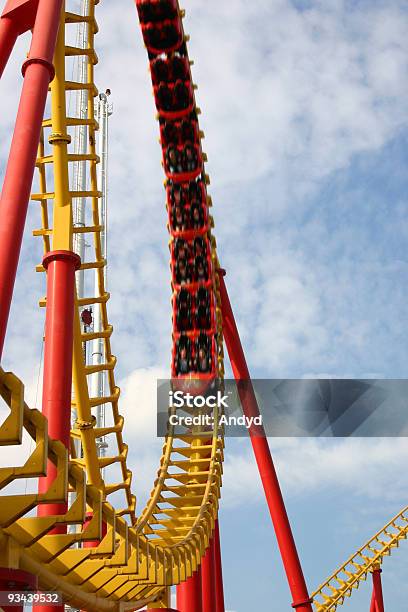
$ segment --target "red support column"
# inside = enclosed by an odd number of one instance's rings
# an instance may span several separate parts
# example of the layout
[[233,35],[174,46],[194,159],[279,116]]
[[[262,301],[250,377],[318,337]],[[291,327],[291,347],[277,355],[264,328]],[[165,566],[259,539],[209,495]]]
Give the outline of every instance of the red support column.
[[7,0],[7,2],[0,19],[0,79],[2,75],[18,36],[24,32],[33,28],[39,0]]
[[[18,592],[27,591],[35,592],[37,589],[37,577],[29,573],[22,570],[5,568],[0,568],[0,592],[5,593],[10,593],[10,594]],[[4,603],[0,603],[0,609],[6,612],[23,612],[24,605],[17,605],[10,606]]]
[[202,612],[216,612],[216,578],[214,541],[212,537],[209,546],[206,551],[201,563],[202,603]]
[[382,587],[381,575],[382,571],[379,566],[372,570],[373,585],[373,589],[370,610],[370,612],[384,612],[384,605]]
[[[301,565],[286,510],[265,432],[263,426],[252,426],[249,430],[252,446],[266,497],[283,563],[293,600],[292,607],[299,612],[312,612],[312,600],[309,596]],[[225,271],[219,270],[220,291],[222,304],[223,326],[223,331],[234,376],[237,382],[244,381],[245,385],[238,384],[238,389],[244,413],[248,417],[259,416],[259,410],[251,382],[249,372],[233,314],[224,279]]]
[[[0,202],[0,360],[2,353],[12,296],[26,217],[42,122],[49,84],[54,75],[53,59],[63,0],[40,0],[36,16],[29,56],[23,65],[24,82]],[[9,31],[9,42],[4,44],[3,51],[5,55],[12,38]]]
[[219,529],[219,522],[217,518],[215,525],[214,536],[214,549],[215,571],[216,604],[216,608],[215,612],[225,612],[223,581],[222,568],[221,549]]
[[18,36],[18,28],[16,23],[13,19],[6,17],[2,17],[0,20],[0,79],[2,75]]
[[[47,298],[45,332],[43,389],[42,411],[48,420],[48,432],[50,437],[60,441],[69,449],[70,440],[72,368],[73,348],[73,330],[75,283],[75,271],[80,265],[80,257],[71,251],[54,251],[47,254],[43,260],[43,264],[47,271]],[[65,514],[67,510],[67,503],[59,504],[55,503],[38,505],[38,516],[48,516]],[[47,476],[39,479],[39,493],[47,491],[56,476],[56,466],[48,460]],[[34,608],[36,612],[48,612],[51,608],[47,605],[38,605]],[[66,526],[60,525],[49,533],[66,533]],[[64,612],[64,605],[52,608],[52,612]]]
[[177,587],[177,610],[180,612],[202,612],[202,602],[201,579],[201,566],[187,581],[180,583]]

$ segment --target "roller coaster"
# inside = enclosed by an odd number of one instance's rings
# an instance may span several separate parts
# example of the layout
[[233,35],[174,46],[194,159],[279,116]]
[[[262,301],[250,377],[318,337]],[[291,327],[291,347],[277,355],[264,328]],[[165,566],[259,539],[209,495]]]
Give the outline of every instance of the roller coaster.
[[[95,83],[98,0],[83,0],[82,12],[69,11],[69,0],[7,0],[0,21],[0,71],[2,75],[19,34],[32,30],[32,45],[22,68],[24,80],[0,201],[0,353],[3,349],[29,201],[39,204],[41,225],[33,234],[42,240],[44,256],[36,271],[46,274],[46,296],[39,303],[45,310],[44,363],[42,412],[25,403],[23,382],[13,373],[0,369],[0,393],[8,412],[0,427],[0,445],[10,447],[22,445],[23,433],[32,439],[30,455],[22,466],[1,467],[0,540],[0,590],[3,594],[55,592],[63,599],[53,607],[46,600],[34,600],[37,612],[50,609],[123,612],[145,608],[171,610],[170,589],[176,584],[178,612],[224,612],[224,603],[218,517],[224,452],[223,428],[217,426],[176,433],[174,427],[168,427],[156,480],[145,508],[138,514],[132,487],[132,474],[127,465],[128,447],[124,440],[124,419],[119,412],[120,392],[115,379],[116,360],[111,343],[113,328],[108,319],[106,276],[107,259],[103,185],[106,180],[102,128],[108,112],[106,95],[99,93]],[[251,380],[218,258],[202,141],[187,43],[183,25],[184,12],[175,0],[136,0],[136,7],[148,59],[162,147],[171,266],[173,339],[171,378],[180,387],[193,381],[201,389],[224,377],[224,340],[236,380]],[[380,573],[383,559],[408,536],[408,510],[407,506],[312,593],[307,588],[264,430],[254,425],[249,432],[293,601],[290,605],[299,612],[335,612],[370,574],[373,582],[370,612],[384,612]],[[241,395],[243,410],[249,416],[260,414],[251,385]],[[33,482],[34,492],[7,494],[6,487],[23,480]],[[67,67],[72,59],[80,59],[82,68],[77,79],[69,80]],[[81,101],[74,113],[66,100],[73,92]],[[3,610],[23,610],[9,599],[0,601]],[[85,258],[83,246],[85,238],[92,245]],[[39,190],[31,194],[34,172]],[[95,113],[98,99],[104,112]]]

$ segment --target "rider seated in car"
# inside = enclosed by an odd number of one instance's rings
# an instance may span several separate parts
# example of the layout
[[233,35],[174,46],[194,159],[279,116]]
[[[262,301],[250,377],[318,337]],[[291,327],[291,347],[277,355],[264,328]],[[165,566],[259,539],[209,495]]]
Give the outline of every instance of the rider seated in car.
[[183,206],[185,202],[185,198],[184,191],[181,185],[179,184],[172,184],[170,191],[171,203],[175,206]]
[[210,327],[210,309],[206,306],[202,304],[200,304],[197,309],[196,318],[196,324],[198,329],[209,329]]
[[201,183],[196,181],[191,181],[189,185],[189,198],[192,203],[194,201],[201,202],[202,198]]
[[156,60],[152,62],[151,66],[152,70],[152,74],[155,82],[159,84],[160,83],[169,81],[169,68],[167,62],[161,58],[157,58]]
[[172,64],[173,80],[179,80],[186,81],[189,77],[186,61],[184,58],[175,55],[173,58]]
[[199,236],[194,239],[194,256],[197,257],[205,257],[206,255],[206,249],[204,240],[202,236]]
[[145,32],[145,36],[147,45],[155,49],[157,49],[161,48],[162,34],[160,30],[157,26],[152,26],[154,27],[149,27]]
[[174,250],[176,259],[184,259],[188,260],[189,258],[189,249],[188,245],[186,241],[178,237],[175,241]]
[[183,287],[177,295],[176,302],[177,308],[184,307],[192,308],[191,307],[191,295],[188,290],[184,289]]
[[173,96],[171,91],[169,87],[165,83],[161,83],[157,90],[157,101],[159,109],[166,111],[171,111],[173,108]]
[[180,110],[184,109],[188,107],[190,103],[190,93],[188,89],[185,84],[181,81],[177,81],[175,85],[173,93],[174,93],[174,103],[175,109]]
[[197,257],[195,260],[195,272],[196,280],[199,282],[208,280],[207,266],[206,266],[204,261],[202,257]]
[[189,347],[187,342],[182,342],[183,337],[181,337],[178,345],[177,352],[176,367],[176,371],[177,375],[182,374],[186,374],[190,372],[192,368],[192,360],[191,360]]
[[177,284],[181,285],[190,284],[192,281],[191,267],[185,259],[181,259],[177,261],[176,268],[176,280]]
[[193,142],[195,139],[195,131],[193,125],[191,121],[184,119],[186,120],[183,120],[180,127],[181,131],[181,135],[183,142]]
[[180,302],[177,311],[176,319],[177,323],[177,327],[179,331],[187,331],[191,329],[192,325],[191,310],[187,302]]
[[169,23],[171,24],[166,24],[162,26],[161,31],[162,36],[161,39],[159,49],[166,49],[174,46],[178,42],[179,38],[179,33],[177,29],[173,23]]
[[198,229],[203,227],[204,221],[203,213],[201,207],[196,204],[191,205],[190,216],[191,225],[194,229]]
[[171,145],[167,149],[166,156],[166,160],[168,171],[172,174],[179,173],[183,171],[180,152],[175,146]]
[[174,146],[177,143],[178,135],[176,127],[174,123],[169,121],[166,121],[162,129],[163,130],[164,142],[165,145],[170,145],[170,144]]
[[177,206],[174,209],[172,216],[172,226],[174,231],[183,231],[187,228],[185,223],[183,210],[181,207]]
[[196,365],[198,372],[202,373],[206,373],[210,371],[211,367],[211,357],[207,355],[207,351],[203,346],[199,346],[198,353],[196,361]]
[[150,2],[144,2],[138,5],[138,12],[142,23],[148,23],[154,21],[155,21],[156,15],[155,9],[154,5]]
[[197,305],[201,305],[207,307],[205,308],[209,308],[210,302],[208,290],[204,287],[200,286],[196,294],[196,301]]
[[197,155],[195,150],[191,143],[187,143],[184,147],[183,156],[183,163],[184,171],[189,172],[194,171],[197,167]]
[[158,2],[156,2],[157,10],[156,8],[157,13],[157,17],[161,20],[173,19],[177,15],[177,11],[175,10],[173,2],[166,0],[161,0]]

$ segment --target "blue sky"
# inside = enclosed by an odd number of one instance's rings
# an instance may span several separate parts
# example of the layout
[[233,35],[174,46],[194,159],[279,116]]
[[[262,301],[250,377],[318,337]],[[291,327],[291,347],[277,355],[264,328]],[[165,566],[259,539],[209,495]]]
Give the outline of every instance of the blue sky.
[[[205,138],[219,256],[228,273],[228,286],[252,374],[257,377],[299,377],[309,375],[407,377],[407,168],[408,14],[406,3],[395,1],[301,1],[274,0],[186,3],[185,29],[191,36],[190,52]],[[166,222],[160,151],[146,58],[132,1],[118,5],[118,0],[98,6],[99,21],[97,82],[101,90],[112,88],[109,236],[109,314],[115,330],[113,342],[123,394],[121,411],[127,418],[125,437],[130,446],[130,460],[141,512],[157,468],[162,441],[154,439],[155,409],[155,379],[168,376],[171,344],[170,291]],[[312,589],[406,504],[408,444],[403,440],[332,441],[273,440],[271,444],[309,585]],[[227,440],[221,523],[227,608],[242,612],[265,605],[278,612],[290,609],[288,592],[248,441]],[[39,211],[31,205],[3,365],[17,372],[25,380],[32,405],[39,402],[37,388],[43,317],[36,303],[44,293],[44,279],[32,270],[41,257],[41,241],[31,238],[31,230],[39,225]],[[403,544],[385,563],[383,577],[387,609],[402,612],[407,598],[408,546]],[[15,58],[2,81],[0,168],[2,175],[20,79]],[[369,609],[370,589],[364,584],[343,609],[354,612]],[[27,38],[17,48],[22,62]]]

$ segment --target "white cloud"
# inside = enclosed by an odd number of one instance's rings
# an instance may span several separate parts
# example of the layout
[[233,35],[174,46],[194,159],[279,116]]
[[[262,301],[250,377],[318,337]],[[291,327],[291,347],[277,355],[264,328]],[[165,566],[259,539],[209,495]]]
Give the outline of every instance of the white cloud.
[[[315,495],[323,496],[342,493],[364,499],[381,501],[390,505],[398,503],[400,499],[404,499],[408,480],[405,471],[400,468],[408,459],[408,443],[405,438],[389,439],[357,439],[335,440],[297,439],[282,438],[269,441],[279,479],[284,493],[288,498]],[[233,507],[259,501],[264,496],[249,440],[241,440],[238,450],[235,443],[232,450],[227,446],[222,495],[222,503],[227,507]]]

